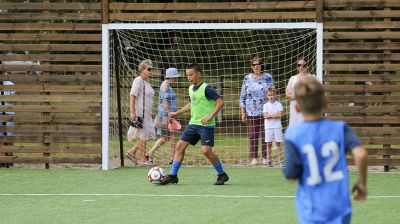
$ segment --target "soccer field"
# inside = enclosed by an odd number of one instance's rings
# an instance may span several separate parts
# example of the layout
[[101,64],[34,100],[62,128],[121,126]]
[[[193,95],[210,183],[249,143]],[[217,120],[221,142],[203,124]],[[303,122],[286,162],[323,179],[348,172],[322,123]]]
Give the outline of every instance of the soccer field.
[[[297,223],[295,208],[295,185],[288,184],[283,178],[281,169],[275,168],[268,169],[262,168],[226,168],[231,179],[225,186],[216,186],[212,185],[216,178],[215,171],[211,168],[192,168],[182,167],[179,177],[180,181],[178,185],[161,186],[148,183],[147,178],[147,168],[127,167],[109,171],[77,170],[44,170],[0,169],[1,186],[0,191],[0,211],[1,223],[160,223]],[[369,199],[365,202],[353,202],[353,223],[399,223],[400,217],[399,211],[400,205],[400,173],[370,173],[368,181],[369,186]],[[355,174],[351,173],[351,183],[355,182]]]

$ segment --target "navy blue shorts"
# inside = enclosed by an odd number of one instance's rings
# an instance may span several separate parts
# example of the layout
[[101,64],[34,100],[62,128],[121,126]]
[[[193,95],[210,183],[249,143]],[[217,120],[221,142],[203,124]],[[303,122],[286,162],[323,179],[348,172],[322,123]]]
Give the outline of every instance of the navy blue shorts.
[[189,143],[192,145],[196,145],[196,144],[201,138],[201,142],[202,146],[206,146],[213,147],[214,145],[214,127],[206,127],[198,125],[188,125],[185,129],[181,136],[181,140]]

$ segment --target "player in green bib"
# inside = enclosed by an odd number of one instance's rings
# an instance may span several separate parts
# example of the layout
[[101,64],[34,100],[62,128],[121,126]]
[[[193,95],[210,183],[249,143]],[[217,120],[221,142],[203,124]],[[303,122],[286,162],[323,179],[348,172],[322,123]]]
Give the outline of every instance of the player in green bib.
[[194,145],[200,140],[202,145],[202,152],[212,164],[218,174],[217,180],[213,185],[224,185],[225,182],[229,180],[228,174],[226,174],[218,157],[212,150],[214,142],[215,116],[223,106],[224,104],[223,98],[210,86],[203,82],[201,76],[203,72],[199,64],[190,64],[186,70],[187,78],[192,85],[189,88],[190,102],[178,111],[169,113],[169,117],[173,118],[190,110],[191,118],[188,125],[185,129],[180,140],[177,144],[176,150],[171,168],[170,173],[165,180],[161,182],[162,185],[171,184],[178,184],[178,179],[177,174],[184,158],[185,151],[189,144]]

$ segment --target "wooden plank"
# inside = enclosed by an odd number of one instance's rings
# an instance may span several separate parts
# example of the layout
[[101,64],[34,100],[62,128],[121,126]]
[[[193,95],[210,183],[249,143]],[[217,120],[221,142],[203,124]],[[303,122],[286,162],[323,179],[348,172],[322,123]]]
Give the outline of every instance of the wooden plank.
[[385,135],[383,134],[392,135],[400,136],[400,127],[352,127],[352,128],[357,134],[361,135],[365,135],[369,136],[374,135]]
[[324,29],[386,29],[384,28],[390,29],[394,29],[400,27],[400,22],[396,21],[387,22],[383,21],[328,21],[324,22]]
[[18,93],[27,92],[42,92],[63,93],[99,93],[103,90],[101,85],[39,85],[35,84],[27,85],[16,84],[14,85],[0,85],[0,91],[17,91]]
[[101,143],[101,136],[49,136],[45,136],[39,135],[41,136],[4,136],[0,139],[0,143],[8,142],[29,143],[80,143],[82,144]]
[[[358,40],[362,39],[366,40],[371,39],[400,39],[400,32],[390,31],[383,31],[381,32],[324,32],[323,36],[325,40],[334,39],[354,39]],[[352,49],[350,48],[351,49],[346,49],[348,50]]]
[[[385,158],[379,159],[373,159],[369,158],[368,161],[368,166],[386,166],[384,165],[393,166],[399,166],[400,164],[400,159]],[[347,161],[348,165],[354,165],[354,160],[352,159],[348,159]]]
[[87,103],[94,102],[101,102],[102,98],[100,95],[84,95],[86,96],[78,95],[0,95],[0,101],[11,102],[52,102],[57,103],[74,102],[78,103],[89,102]]
[[27,157],[7,156],[0,156],[0,162],[11,163],[32,163],[36,164],[48,163],[59,164],[64,163],[81,164],[79,163],[86,164],[101,164],[101,157]]
[[395,137],[391,136],[393,137],[360,137],[360,141],[364,144],[400,144],[400,137]]
[[326,10],[324,13],[324,17],[327,19],[351,18],[396,18],[400,17],[400,10],[365,10],[359,11],[351,10],[345,11],[347,10],[337,11],[339,10],[330,11]]
[[389,43],[379,42],[351,42],[335,43],[329,42],[331,43],[324,43],[324,50],[330,50],[328,51],[339,50],[375,50],[373,51],[380,50],[391,50],[400,49],[400,43],[393,42]]
[[44,146],[2,146],[0,149],[0,153],[8,152],[13,153],[54,153],[73,154],[101,154],[101,147],[64,147]]
[[368,155],[400,155],[400,149],[396,149],[390,148],[391,149],[375,148],[368,148],[367,151],[368,151]]
[[383,114],[386,113],[398,116],[399,114],[400,116],[400,106],[392,105],[386,106],[388,105],[374,106],[334,106],[330,105],[325,111],[329,113],[329,112],[334,113],[379,113]]
[[101,8],[101,4],[98,2],[75,2],[71,3],[43,2],[39,3],[25,2],[20,2],[16,3],[0,3],[0,7],[1,9],[12,10],[98,10]]
[[35,123],[39,123],[48,122],[54,124],[54,125],[59,124],[100,124],[101,122],[101,117],[99,116],[94,116],[80,115],[82,116],[70,115],[69,116],[63,115],[53,114],[49,116],[35,115],[0,115],[0,121],[3,122],[18,122],[26,124]]
[[328,98],[329,103],[349,103],[353,102],[358,103],[400,103],[400,96],[379,95],[367,95],[363,96],[357,95],[332,95],[326,97]]
[[324,56],[324,60],[335,61],[384,61],[382,60],[389,61],[400,61],[400,53],[392,53],[388,54],[382,53],[379,54],[375,53],[325,53]]
[[315,1],[276,1],[272,2],[225,2],[203,3],[199,2],[195,3],[110,3],[110,10],[134,10],[136,11],[143,10],[147,11],[152,10],[163,11],[161,10],[176,11],[182,11],[189,10],[187,11],[210,10],[249,10],[276,9],[310,9],[315,8]]
[[364,125],[371,124],[400,124],[400,116],[329,116],[330,119],[337,120],[343,120],[350,124],[366,124]]
[[107,0],[103,0],[101,1],[102,17],[102,23],[105,24],[109,23],[109,1]]
[[3,51],[39,51],[52,52],[56,51],[69,52],[77,52],[75,51],[84,52],[100,52],[101,50],[101,44],[84,44],[80,43],[82,44],[0,44],[0,50]]
[[266,20],[267,19],[311,19],[309,20],[315,19],[315,12],[309,11],[311,12],[236,12],[228,13],[230,12],[212,13],[110,13],[110,20],[159,20],[171,20],[175,21],[190,20],[244,20],[249,19],[253,20],[260,19]]
[[101,34],[72,34],[68,33],[50,34],[46,33],[42,34],[14,33],[0,33],[0,40],[3,41],[101,41]]
[[9,105],[5,106],[1,105],[0,107],[0,111],[5,112],[33,112],[31,113],[40,112],[65,113],[101,113],[101,106],[94,106],[82,105],[79,104],[75,105],[65,105],[61,106],[51,105]]
[[64,13],[61,12],[57,13],[12,13],[0,14],[0,21],[12,21],[12,22],[20,20],[34,21],[37,20],[47,20],[60,21],[65,22],[62,20],[83,21],[101,21],[101,13],[96,12],[92,12],[70,13]]
[[100,75],[42,75],[37,75],[7,74],[9,75],[4,75],[0,76],[0,81],[24,82],[47,82],[68,83],[87,84],[94,83],[101,84],[102,80],[102,76]]
[[79,72],[77,71],[84,72],[101,72],[101,65],[61,65],[57,64],[57,65],[46,64],[36,65],[38,64],[30,65],[22,65],[6,64],[8,65],[1,64],[0,67],[0,71],[31,71],[29,72],[36,71],[43,71],[64,72]]
[[356,82],[363,82],[367,81],[374,82],[387,82],[400,81],[400,76],[398,75],[375,74],[371,75],[367,74],[329,74],[323,76],[324,81],[339,81],[343,82],[347,81]]
[[316,22],[322,23],[324,19],[324,0],[316,0],[315,4],[316,4],[315,10],[316,12]]
[[12,126],[0,126],[0,132],[8,132],[31,133],[41,133],[45,132],[61,134],[64,133],[82,133],[90,135],[100,135],[102,130],[101,125],[92,126],[94,125],[89,126],[87,125],[52,125],[28,125],[24,124],[18,125],[19,124]]
[[385,7],[400,7],[400,2],[397,0],[378,0],[380,1],[374,0],[325,0],[325,7],[347,7],[345,8],[354,7],[364,7],[362,8],[369,7],[373,8],[378,7],[380,8]]
[[53,24],[45,23],[0,23],[0,30],[8,30],[19,31],[21,30],[26,31],[28,30],[33,31],[37,30],[64,31],[64,30],[71,31],[101,31],[101,24],[95,23],[51,23]]
[[359,92],[363,93],[376,92],[400,92],[400,86],[398,85],[351,85],[347,84],[345,85],[326,85],[325,84],[324,89],[329,92]]
[[15,54],[11,55],[0,55],[0,61],[41,61],[39,62],[48,61],[52,62],[55,61],[70,61],[79,62],[77,61],[86,62],[101,62],[101,55],[99,54],[28,54],[30,55],[22,54]]
[[323,66],[324,71],[348,71],[350,72],[355,71],[396,71],[400,70],[400,64],[324,64],[324,68]]

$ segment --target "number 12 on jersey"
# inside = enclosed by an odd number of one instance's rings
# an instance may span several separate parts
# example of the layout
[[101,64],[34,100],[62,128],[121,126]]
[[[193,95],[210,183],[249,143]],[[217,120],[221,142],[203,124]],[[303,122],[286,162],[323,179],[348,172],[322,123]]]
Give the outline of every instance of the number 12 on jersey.
[[[334,171],[333,170],[339,160],[339,148],[336,142],[332,141],[329,141],[323,144],[321,153],[322,157],[326,158],[330,158],[327,163],[323,167],[323,175],[326,182],[331,182],[343,179],[344,175],[342,170]],[[319,166],[315,148],[312,144],[308,144],[303,146],[303,151],[307,156],[310,173],[310,175],[306,180],[308,185],[312,186],[321,183],[322,181],[319,170]]]

